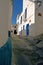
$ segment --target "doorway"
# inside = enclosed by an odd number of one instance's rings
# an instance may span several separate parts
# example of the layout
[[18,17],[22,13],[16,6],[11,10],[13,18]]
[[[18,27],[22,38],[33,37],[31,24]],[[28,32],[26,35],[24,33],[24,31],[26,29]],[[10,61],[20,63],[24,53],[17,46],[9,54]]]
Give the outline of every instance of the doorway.
[[29,24],[27,24],[26,27],[26,36],[30,35],[29,34]]
[[14,34],[17,34],[17,32],[18,31],[14,30]]

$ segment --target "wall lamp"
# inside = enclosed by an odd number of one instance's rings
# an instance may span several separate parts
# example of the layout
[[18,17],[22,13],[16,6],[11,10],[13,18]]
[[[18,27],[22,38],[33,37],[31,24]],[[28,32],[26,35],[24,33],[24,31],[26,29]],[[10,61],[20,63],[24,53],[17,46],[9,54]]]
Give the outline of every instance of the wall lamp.
[[42,3],[42,1],[38,0],[33,2],[37,3],[35,4],[38,5],[40,7]]

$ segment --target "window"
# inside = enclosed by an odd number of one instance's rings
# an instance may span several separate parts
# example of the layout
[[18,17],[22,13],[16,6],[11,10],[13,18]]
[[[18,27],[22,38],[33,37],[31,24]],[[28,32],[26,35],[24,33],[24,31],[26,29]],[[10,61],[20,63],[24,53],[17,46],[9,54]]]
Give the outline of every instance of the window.
[[25,18],[27,18],[27,7],[25,10]]
[[25,25],[23,25],[23,30],[25,30]]
[[22,23],[22,15],[21,17],[21,25]]

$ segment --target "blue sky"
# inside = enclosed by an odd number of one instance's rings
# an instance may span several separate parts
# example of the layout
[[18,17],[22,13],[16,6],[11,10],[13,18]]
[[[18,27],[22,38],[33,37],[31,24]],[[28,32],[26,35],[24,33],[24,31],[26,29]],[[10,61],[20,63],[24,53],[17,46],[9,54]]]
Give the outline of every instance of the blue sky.
[[13,4],[13,8],[12,17],[12,24],[16,24],[16,18],[17,14],[21,13],[22,9],[22,5],[23,1],[22,3],[23,0],[14,0]]

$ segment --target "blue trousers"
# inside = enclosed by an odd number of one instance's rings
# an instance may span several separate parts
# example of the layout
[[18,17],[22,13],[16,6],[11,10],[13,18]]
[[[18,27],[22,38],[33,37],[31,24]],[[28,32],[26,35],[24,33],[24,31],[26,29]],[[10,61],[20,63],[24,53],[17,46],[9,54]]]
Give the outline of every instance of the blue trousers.
[[11,65],[11,63],[12,51],[11,39],[10,40],[10,37],[4,46],[0,48],[0,65]]

